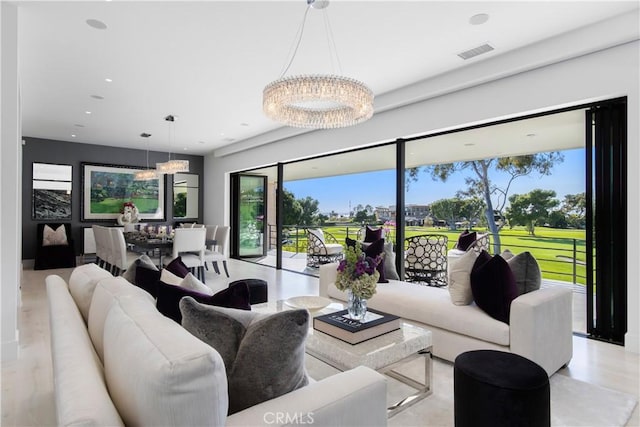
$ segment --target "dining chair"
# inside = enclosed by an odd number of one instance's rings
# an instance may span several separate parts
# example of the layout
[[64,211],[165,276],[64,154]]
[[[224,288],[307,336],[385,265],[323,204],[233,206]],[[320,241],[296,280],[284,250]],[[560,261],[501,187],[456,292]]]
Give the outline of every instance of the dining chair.
[[204,254],[204,260],[211,262],[216,273],[220,274],[218,263],[218,260],[222,262],[227,277],[230,277],[228,270],[227,261],[226,249],[229,236],[230,226],[217,226],[215,237],[217,248],[207,249]]
[[128,266],[127,247],[122,228],[116,227],[111,227],[107,229],[111,240],[111,273],[117,276],[124,272]]
[[[206,241],[209,242],[213,241],[216,239],[216,235],[218,227],[218,225],[205,225],[206,231],[207,229],[206,236]],[[207,250],[212,251],[216,250],[217,248],[217,242],[214,246],[214,244],[208,244],[206,248]]]
[[177,228],[173,239],[172,256],[172,260],[180,256],[183,262],[192,272],[196,271],[196,275],[203,283],[205,282],[204,265],[204,258],[206,235],[206,228]]
[[110,253],[111,247],[111,238],[108,231],[108,228],[103,226],[97,225],[91,225],[94,232],[94,237],[96,245],[96,262],[100,267],[109,271],[111,270],[111,257]]

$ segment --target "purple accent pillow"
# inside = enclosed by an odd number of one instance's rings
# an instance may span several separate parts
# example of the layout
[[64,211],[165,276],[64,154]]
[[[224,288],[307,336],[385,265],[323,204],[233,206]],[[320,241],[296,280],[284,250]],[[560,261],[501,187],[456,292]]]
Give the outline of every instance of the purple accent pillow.
[[178,256],[169,263],[165,268],[168,271],[181,278],[185,278],[190,271],[188,267],[183,263],[180,256]]
[[[385,240],[382,238],[370,243],[364,242],[366,243],[361,244],[361,248],[364,252],[365,256],[373,258],[384,253],[384,246]],[[385,272],[384,263],[384,259],[377,265],[377,270],[380,275],[377,283],[388,283]],[[354,240],[347,237],[345,241],[347,246],[355,248],[358,242]]]
[[158,289],[156,306],[159,312],[180,324],[182,320],[182,315],[180,311],[179,304],[181,299],[186,296],[190,296],[202,304],[246,310],[251,310],[250,302],[249,289],[245,281],[230,285],[230,287],[219,292],[211,296],[179,286],[172,285],[159,281],[157,285]]
[[156,299],[158,295],[158,283],[160,279],[161,273],[160,271],[148,269],[148,268],[139,265],[135,267],[135,285],[143,289],[149,293]]
[[[384,245],[385,241],[382,237],[369,245],[363,249],[365,256],[373,258],[384,253]],[[377,271],[378,271],[380,275],[377,283],[388,283],[388,280],[386,278],[384,266],[384,260],[381,260],[377,267]]]
[[459,236],[457,243],[456,248],[460,250],[465,251],[474,243],[477,238],[477,232],[469,232],[468,230],[464,230]]
[[373,229],[368,226],[365,229],[365,235],[364,242],[374,242],[382,238],[382,234],[383,230],[382,228]]
[[510,306],[512,301],[518,296],[515,278],[507,262],[499,255],[491,257],[484,249],[475,262],[471,272],[471,288],[475,304],[489,315],[494,318],[505,323],[509,324]]

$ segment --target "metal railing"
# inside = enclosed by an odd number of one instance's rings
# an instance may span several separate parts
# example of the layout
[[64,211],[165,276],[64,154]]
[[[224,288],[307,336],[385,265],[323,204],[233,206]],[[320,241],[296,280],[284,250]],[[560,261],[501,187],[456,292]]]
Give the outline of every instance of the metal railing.
[[[500,233],[502,250],[509,249],[516,254],[520,252],[529,251],[534,255],[540,266],[543,277],[548,278],[556,277],[560,280],[578,284],[584,284],[586,280],[586,252],[584,239],[522,235],[505,232]],[[364,226],[355,224],[337,224],[328,226],[285,225],[282,244],[283,251],[290,252],[296,254],[307,252],[307,230],[318,228],[329,232],[342,244],[347,236],[356,240],[357,233]],[[436,232],[450,235],[448,249],[454,248],[461,230],[436,229],[410,226],[405,229],[406,238],[415,235]],[[276,226],[270,223],[268,227],[269,237],[269,249],[275,249],[277,245]],[[541,242],[554,242],[556,246],[545,244],[541,246],[522,244],[522,240],[532,239]],[[395,242],[395,227],[384,227],[386,231],[386,236],[388,240]],[[572,263],[569,272],[559,267],[568,263]]]

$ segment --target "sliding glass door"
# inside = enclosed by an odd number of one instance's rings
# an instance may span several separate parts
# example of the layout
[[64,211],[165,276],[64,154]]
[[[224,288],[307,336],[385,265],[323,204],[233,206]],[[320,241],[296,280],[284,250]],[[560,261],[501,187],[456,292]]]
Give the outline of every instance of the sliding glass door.
[[232,217],[233,221],[232,232],[232,256],[240,258],[253,257],[262,257],[266,255],[267,229],[266,225],[267,203],[267,176],[257,175],[237,174],[232,176],[234,214]]
[[627,142],[626,127],[626,98],[601,104],[588,110],[586,116],[587,141],[591,152],[587,158],[587,207],[587,332],[592,337],[624,345],[624,338],[627,328],[627,231],[626,146]]

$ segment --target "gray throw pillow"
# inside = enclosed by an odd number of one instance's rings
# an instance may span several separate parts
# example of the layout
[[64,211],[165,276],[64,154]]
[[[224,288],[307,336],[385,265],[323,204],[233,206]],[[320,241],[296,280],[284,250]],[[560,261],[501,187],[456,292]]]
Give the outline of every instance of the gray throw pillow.
[[530,252],[526,251],[516,255],[506,261],[507,262],[515,277],[518,296],[539,289],[541,285],[541,271],[536,259]]
[[138,266],[155,271],[159,271],[151,259],[146,255],[141,255],[129,265],[125,272],[122,275],[122,277],[132,284],[136,284],[136,267]]
[[195,336],[210,345],[220,353],[224,362],[227,374],[229,394],[229,415],[300,388],[309,383],[304,364],[305,341],[309,327],[309,312],[305,310],[290,310],[270,315],[200,304],[191,297],[184,297],[180,302],[183,327]]
[[399,280],[399,276],[397,272],[395,263],[396,259],[395,253],[393,250],[393,242],[389,242],[384,244],[384,267],[385,275],[387,280]]

